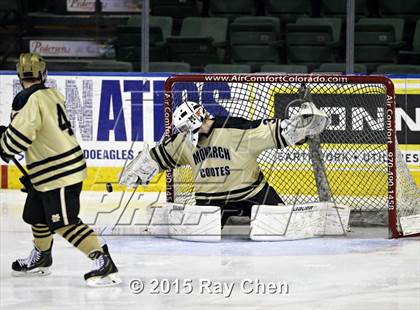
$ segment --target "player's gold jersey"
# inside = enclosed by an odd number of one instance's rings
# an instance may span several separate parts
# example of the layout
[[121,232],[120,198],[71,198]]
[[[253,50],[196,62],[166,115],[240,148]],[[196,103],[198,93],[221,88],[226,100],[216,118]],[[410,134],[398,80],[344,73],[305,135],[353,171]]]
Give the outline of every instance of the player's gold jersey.
[[163,170],[183,165],[190,165],[193,171],[196,201],[241,201],[252,197],[258,193],[267,182],[258,167],[257,160],[258,155],[265,150],[269,149],[286,147],[287,145],[281,134],[280,119],[249,121],[239,118],[218,118],[207,135],[200,135],[198,146],[194,146],[186,140],[186,135],[181,133],[165,141],[151,150],[151,155]]
[[0,146],[7,155],[14,155],[24,151],[27,167],[31,181],[35,189],[41,191],[46,191],[67,186],[83,181],[86,176],[86,163],[84,159],[82,150],[76,139],[67,116],[64,97],[58,90],[51,88],[46,88],[42,85],[38,84],[24,90],[15,97],[10,125],[0,140]]

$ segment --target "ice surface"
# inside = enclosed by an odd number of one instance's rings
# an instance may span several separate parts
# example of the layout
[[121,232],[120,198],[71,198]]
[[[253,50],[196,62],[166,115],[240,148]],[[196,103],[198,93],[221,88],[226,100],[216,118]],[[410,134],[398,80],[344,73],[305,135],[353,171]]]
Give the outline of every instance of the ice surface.
[[[197,243],[145,236],[105,236],[124,282],[122,286],[102,289],[86,288],[83,279],[83,274],[91,268],[91,262],[59,236],[55,237],[53,254],[54,262],[51,275],[47,277],[17,278],[10,276],[10,265],[15,258],[27,256],[32,246],[30,228],[22,222],[20,216],[24,195],[15,191],[1,190],[0,195],[1,224],[0,232],[0,309],[11,309],[182,309],[350,309],[420,309],[420,238],[390,240],[385,238],[386,233],[365,229],[350,233],[348,237],[312,239],[282,242],[250,242],[244,236],[225,237],[221,243]],[[248,278],[263,283],[274,282],[288,285],[288,294],[245,294],[240,288],[240,282]],[[193,292],[177,294],[174,285],[168,294],[151,294],[153,279],[185,280],[192,279]],[[218,294],[213,285],[213,294],[208,291],[200,292],[199,279],[206,279],[234,285],[231,297],[225,297],[228,291]],[[90,220],[95,217],[92,210],[98,193],[85,193],[83,199],[87,203],[81,216]],[[134,279],[141,279],[145,284],[145,290],[140,294],[133,294],[128,284]],[[138,211],[134,216],[141,216],[144,205],[134,204]],[[119,218],[119,214],[110,213],[109,217]],[[151,193],[147,199],[154,201]],[[115,210],[110,202],[109,210]],[[239,228],[229,227],[232,231]],[[104,210],[109,207],[99,206]]]

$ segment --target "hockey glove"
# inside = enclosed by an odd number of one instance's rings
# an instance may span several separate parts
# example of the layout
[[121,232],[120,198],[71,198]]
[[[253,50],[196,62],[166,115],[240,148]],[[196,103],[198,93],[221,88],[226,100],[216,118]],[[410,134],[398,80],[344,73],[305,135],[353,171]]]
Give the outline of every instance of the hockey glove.
[[155,174],[156,175],[160,169],[158,165],[151,157],[149,153],[149,146],[146,144],[143,151],[139,152],[139,153],[126,167],[122,173],[120,179],[119,183],[126,186],[130,188],[134,188],[140,185],[144,186],[148,184]]
[[[0,157],[4,162],[8,163],[12,158],[12,157],[6,154],[1,147],[1,144],[0,147]],[[1,138],[7,129],[7,127],[5,126],[0,126],[0,140]]]
[[31,181],[30,180],[28,176],[23,176],[19,178],[20,183],[24,186],[21,190],[23,192],[28,193],[29,191],[32,187]]
[[282,129],[282,135],[286,141],[289,146],[295,145],[303,141],[308,137],[317,135],[323,132],[330,122],[328,115],[324,112],[320,110],[311,102],[306,102],[301,105],[300,110],[297,114],[286,120],[283,120],[281,124]]

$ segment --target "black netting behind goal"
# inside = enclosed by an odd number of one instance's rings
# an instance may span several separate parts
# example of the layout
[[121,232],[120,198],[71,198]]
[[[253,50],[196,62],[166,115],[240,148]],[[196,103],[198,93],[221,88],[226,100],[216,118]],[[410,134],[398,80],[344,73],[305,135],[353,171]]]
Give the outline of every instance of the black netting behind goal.
[[[200,102],[215,117],[228,115],[253,120],[272,118],[288,118],[299,111],[302,86],[308,90],[315,105],[330,116],[331,123],[321,135],[319,153],[322,160],[322,167],[314,165],[313,156],[308,144],[280,149],[267,150],[260,154],[257,160],[265,178],[287,204],[300,204],[320,200],[314,169],[324,169],[331,200],[337,203],[347,205],[352,208],[351,222],[359,224],[388,225],[388,209],[393,210],[396,198],[394,191],[398,189],[400,194],[405,191],[412,192],[405,203],[406,197],[400,197],[397,206],[399,214],[419,213],[418,206],[413,208],[410,204],[418,204],[418,189],[410,181],[406,170],[402,171],[403,179],[397,182],[399,166],[406,166],[393,150],[395,145],[393,93],[386,82],[377,81],[364,77],[355,78],[339,77],[330,78],[331,82],[298,83],[294,82],[269,82],[257,79],[238,82],[234,77],[215,76],[197,76],[196,82],[192,76],[177,81],[176,77],[167,83],[167,91],[171,91],[171,96],[166,98],[173,109],[185,100]],[[169,173],[168,182],[169,200],[181,203],[194,204],[194,186],[192,182],[192,173],[190,167],[180,167]],[[395,224],[389,224],[397,226],[395,213],[391,212],[391,216],[395,216]]]

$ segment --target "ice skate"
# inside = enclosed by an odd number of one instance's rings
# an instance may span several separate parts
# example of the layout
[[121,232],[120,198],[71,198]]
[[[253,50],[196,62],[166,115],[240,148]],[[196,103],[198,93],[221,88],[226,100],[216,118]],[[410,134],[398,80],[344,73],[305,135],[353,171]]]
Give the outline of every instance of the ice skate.
[[94,260],[93,270],[85,274],[84,277],[87,285],[91,287],[103,287],[117,285],[122,282],[118,274],[118,270],[113,261],[109,253],[107,245],[102,246],[103,252],[99,251],[96,251],[90,254],[89,257]]
[[13,268],[12,275],[19,277],[27,276],[45,276],[51,274],[49,268],[52,264],[51,250],[45,251],[40,251],[35,246],[28,257],[23,259],[18,259],[12,263],[12,270]]

